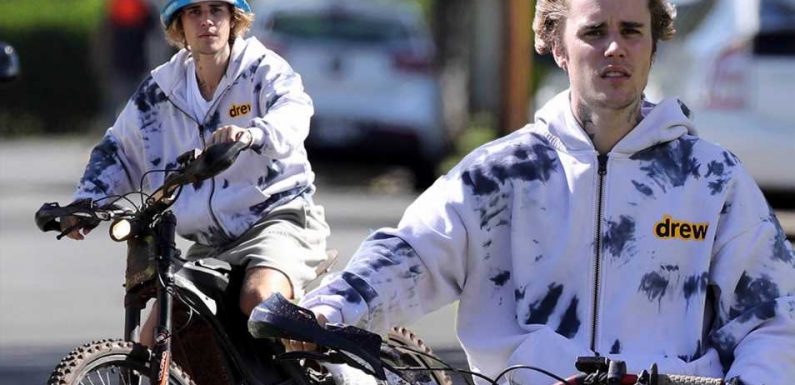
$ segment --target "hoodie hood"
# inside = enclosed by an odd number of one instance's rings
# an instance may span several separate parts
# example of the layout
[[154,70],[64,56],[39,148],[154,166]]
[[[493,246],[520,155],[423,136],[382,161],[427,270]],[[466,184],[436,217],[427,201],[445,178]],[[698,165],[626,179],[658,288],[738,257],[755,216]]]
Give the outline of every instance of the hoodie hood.
[[[173,56],[170,60],[151,71],[153,79],[163,91],[167,97],[181,106],[186,104],[185,93],[186,87],[185,74],[189,61],[194,60],[191,51],[183,48]],[[245,39],[238,37],[234,41],[231,47],[230,58],[225,74],[218,88],[225,88],[234,82],[248,68],[260,60],[268,51],[256,38],[250,37]]]
[[[687,134],[697,135],[692,121],[685,114],[686,108],[680,101],[674,98],[668,98],[656,104],[644,100],[641,109],[643,120],[613,147],[610,154],[623,154],[628,156],[661,143],[669,142]],[[570,101],[570,91],[566,90],[558,94],[540,109],[536,115],[535,122],[546,127],[551,137],[550,142],[559,149],[574,152],[586,151],[591,152],[595,151],[593,144],[585,131],[577,121],[573,114]]]

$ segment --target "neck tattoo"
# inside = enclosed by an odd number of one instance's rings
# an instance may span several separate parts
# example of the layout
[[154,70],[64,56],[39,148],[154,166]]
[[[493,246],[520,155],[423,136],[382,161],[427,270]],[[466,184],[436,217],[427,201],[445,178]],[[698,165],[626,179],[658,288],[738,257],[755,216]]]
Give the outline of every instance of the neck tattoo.
[[596,135],[594,129],[593,114],[591,109],[584,104],[580,104],[577,108],[577,114],[583,129],[584,129],[590,139],[593,141]]

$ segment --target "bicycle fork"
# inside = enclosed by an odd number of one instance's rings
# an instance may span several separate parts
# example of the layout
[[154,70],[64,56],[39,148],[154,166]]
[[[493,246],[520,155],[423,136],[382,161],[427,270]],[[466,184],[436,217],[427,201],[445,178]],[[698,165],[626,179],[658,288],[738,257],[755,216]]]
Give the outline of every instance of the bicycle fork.
[[158,249],[156,265],[157,269],[157,276],[161,284],[157,286],[158,322],[154,332],[154,344],[151,364],[152,372],[151,378],[156,380],[158,385],[167,385],[171,360],[171,341],[172,307],[173,299],[172,295],[174,284],[174,272],[171,264],[177,253],[175,240],[176,224],[176,218],[170,211],[166,211],[159,222],[157,230]]

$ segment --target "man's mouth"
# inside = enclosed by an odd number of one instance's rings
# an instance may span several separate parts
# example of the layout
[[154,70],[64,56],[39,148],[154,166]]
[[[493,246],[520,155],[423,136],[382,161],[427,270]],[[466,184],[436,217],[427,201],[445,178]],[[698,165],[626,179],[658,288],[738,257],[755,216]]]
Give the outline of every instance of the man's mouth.
[[613,66],[609,66],[604,69],[599,73],[602,78],[609,78],[607,79],[616,78],[627,78],[632,77],[630,73],[627,69],[620,67]]

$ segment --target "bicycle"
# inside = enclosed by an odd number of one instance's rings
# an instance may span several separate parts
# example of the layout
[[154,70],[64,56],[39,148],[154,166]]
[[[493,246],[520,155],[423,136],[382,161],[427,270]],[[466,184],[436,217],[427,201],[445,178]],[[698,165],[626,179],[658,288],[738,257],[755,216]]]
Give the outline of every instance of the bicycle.
[[[654,363],[649,369],[636,374],[627,372],[625,362],[601,357],[579,357],[574,365],[582,373],[568,378],[563,378],[546,370],[528,365],[512,366],[504,370],[493,379],[477,372],[454,368],[435,356],[426,356],[433,363],[413,366],[400,366],[383,359],[383,355],[378,352],[386,347],[423,356],[423,352],[404,346],[397,346],[382,340],[380,336],[352,326],[330,324],[320,327],[313,313],[286,300],[278,292],[254,309],[249,321],[249,329],[256,338],[287,339],[314,343],[324,348],[323,352],[310,352],[298,351],[281,354],[276,358],[288,361],[305,359],[349,364],[382,381],[392,378],[389,384],[402,381],[412,384],[417,375],[406,375],[414,373],[448,372],[472,376],[489,384],[496,385],[505,377],[515,370],[532,370],[540,372],[557,381],[556,385],[733,385],[716,378],[658,373]],[[469,385],[474,385],[471,379],[463,377]]]
[[[331,375],[311,369],[307,363],[274,359],[285,350],[277,341],[255,338],[247,331],[247,318],[238,310],[237,299],[243,275],[242,269],[231,267],[228,263],[210,258],[194,261],[184,259],[175,244],[176,218],[169,208],[178,199],[183,186],[213,177],[229,167],[244,148],[244,143],[232,142],[210,146],[203,152],[194,149],[178,157],[176,170],[158,170],[168,174],[163,185],[150,194],[139,191],[123,196],[114,196],[95,201],[80,201],[64,206],[54,203],[45,203],[35,214],[36,225],[43,231],[58,231],[57,240],[78,228],[94,228],[101,222],[110,222],[109,234],[113,240],[127,243],[127,265],[125,273],[125,314],[123,339],[100,340],[77,347],[59,362],[48,380],[49,385],[94,384],[251,385],[292,384],[301,385],[334,385]],[[141,315],[151,298],[156,298],[159,314],[155,334],[155,344],[152,350],[137,342],[141,321]],[[388,334],[391,341],[433,355],[410,330],[395,328]],[[420,363],[428,359],[424,356],[403,355],[390,358],[402,362]],[[79,217],[77,224],[62,230],[60,221],[67,216]],[[319,275],[330,269],[330,264],[324,264],[316,271]],[[447,384],[442,376],[436,376],[438,384]],[[139,204],[132,200],[136,195],[141,197]],[[118,202],[124,202],[133,207],[122,207]]]

